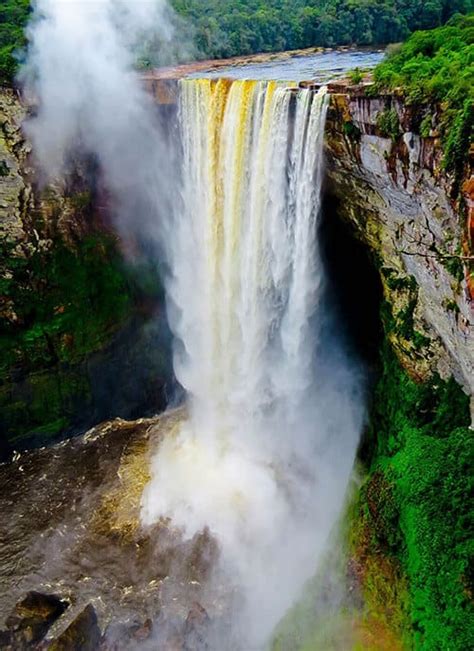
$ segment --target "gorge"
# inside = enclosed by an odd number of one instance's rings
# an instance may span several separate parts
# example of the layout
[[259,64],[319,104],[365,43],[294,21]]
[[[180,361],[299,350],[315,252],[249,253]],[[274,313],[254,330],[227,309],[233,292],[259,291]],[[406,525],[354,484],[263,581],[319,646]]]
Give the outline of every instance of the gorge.
[[[29,589],[58,594],[71,603],[48,635],[63,649],[68,628],[91,602],[100,622],[89,617],[90,636],[110,648],[230,648],[262,648],[264,641],[277,649],[467,649],[473,638],[469,499],[459,481],[471,468],[469,399],[473,381],[471,244],[472,196],[468,163],[456,194],[453,177],[443,169],[437,126],[439,108],[411,105],[396,93],[372,94],[364,84],[333,82],[326,91],[314,83],[148,79],[144,79],[160,122],[172,140],[181,128],[182,192],[167,178],[180,219],[163,223],[173,244],[157,274],[155,233],[110,220],[115,209],[99,162],[80,157],[69,172],[42,188],[31,166],[30,145],[19,127],[24,109],[12,91],[2,91],[2,227],[6,236],[3,277],[7,285],[4,322],[21,330],[22,341],[10,327],[1,396],[7,445],[0,475],[9,492],[1,495],[3,520],[1,613],[4,619]],[[133,411],[89,410],[107,394],[119,395],[122,383],[135,387],[122,401]],[[164,318],[163,277],[168,291],[168,320],[178,342],[174,350],[176,379],[171,370],[171,336]],[[190,395],[187,406],[153,416],[160,406],[179,401],[176,380]],[[43,313],[20,309],[39,291],[46,305]],[[88,433],[47,448],[42,445],[93,426]],[[115,415],[151,417],[97,424]],[[136,154],[123,151],[131,180]],[[11,649],[24,633],[9,625]],[[113,364],[108,374],[96,360],[103,353]],[[132,350],[138,323],[145,342]],[[83,410],[90,420],[77,423],[69,416]],[[166,524],[168,517],[185,532],[182,537]],[[148,195],[132,210],[149,209]],[[429,111],[431,129],[420,129]],[[80,313],[85,297],[91,313]],[[69,289],[80,287],[79,301]],[[118,226],[122,245],[112,233]]]

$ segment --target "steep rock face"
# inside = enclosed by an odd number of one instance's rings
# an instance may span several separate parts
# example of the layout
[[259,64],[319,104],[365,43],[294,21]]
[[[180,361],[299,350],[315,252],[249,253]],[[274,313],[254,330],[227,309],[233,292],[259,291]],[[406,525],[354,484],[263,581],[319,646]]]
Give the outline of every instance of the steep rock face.
[[336,201],[337,212],[369,250],[384,287],[381,314],[384,336],[379,352],[379,372],[370,400],[368,425],[360,452],[362,479],[347,517],[349,568],[364,601],[363,628],[379,633],[381,623],[406,649],[471,648],[474,637],[472,587],[472,550],[465,529],[472,520],[472,429],[472,406],[474,349],[472,323],[472,180],[450,177],[443,165],[442,147],[438,137],[436,107],[408,106],[397,95],[370,97],[359,88],[340,87],[332,94],[327,126],[327,191]]
[[421,120],[430,118],[393,96],[371,97],[350,91],[332,93],[327,126],[327,178],[330,192],[338,198],[340,215],[353,224],[356,233],[370,248],[380,271],[384,290],[386,316],[391,322],[389,337],[400,361],[413,378],[424,381],[438,373],[443,379],[453,375],[468,393],[474,393],[474,362],[472,297],[469,287],[469,236],[461,201],[451,198],[451,182],[442,169],[442,153],[436,130],[436,113],[432,118],[431,130],[423,137],[419,134]]
[[13,90],[0,90],[0,348],[0,458],[11,451],[73,433],[112,416],[131,417],[165,405],[165,385],[170,376],[169,335],[162,307],[162,290],[155,268],[150,264],[133,265],[125,260],[109,225],[111,218],[106,193],[100,188],[100,177],[92,162],[79,162],[74,172],[45,186],[39,184],[31,159],[31,147],[21,128],[27,113]]
[[20,166],[24,163],[27,152],[20,127],[24,112],[13,91],[1,91],[0,96],[0,164],[0,238],[19,239],[24,235],[25,214],[31,201],[31,192],[20,171]]

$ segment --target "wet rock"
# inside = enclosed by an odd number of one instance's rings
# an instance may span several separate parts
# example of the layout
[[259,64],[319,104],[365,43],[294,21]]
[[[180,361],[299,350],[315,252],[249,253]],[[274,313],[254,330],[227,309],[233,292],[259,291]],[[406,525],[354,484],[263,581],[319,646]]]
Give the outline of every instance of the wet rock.
[[186,620],[184,629],[185,641],[185,647],[186,651],[203,651],[209,648],[207,643],[207,639],[210,621],[209,615],[202,605],[197,602],[195,602],[189,612]]
[[48,595],[33,591],[28,593],[23,600],[17,603],[12,614],[7,618],[6,625],[8,630],[0,633],[0,648],[25,649],[30,648],[43,639],[51,626],[64,612],[68,608],[68,603],[62,600],[56,595]]
[[76,618],[56,640],[52,641],[48,648],[48,651],[97,651],[100,649],[101,637],[101,632],[99,627],[96,613],[93,606],[90,603]]
[[104,637],[100,646],[100,651],[130,651],[151,638],[153,631],[153,623],[151,619],[148,619],[144,622],[134,622],[130,624],[122,623],[110,625],[105,632]]

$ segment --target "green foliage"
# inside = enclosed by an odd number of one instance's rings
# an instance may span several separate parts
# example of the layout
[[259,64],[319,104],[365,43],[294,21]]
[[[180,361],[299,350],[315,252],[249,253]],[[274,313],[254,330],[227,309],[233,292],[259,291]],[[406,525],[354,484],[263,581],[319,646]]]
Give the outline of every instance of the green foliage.
[[472,0],[432,0],[428,4],[417,0],[203,0],[173,0],[173,4],[180,14],[192,22],[196,29],[196,43],[204,55],[210,57],[223,57],[241,54],[318,46],[332,47],[338,45],[357,44],[361,45],[380,44],[403,40],[413,30],[434,27],[442,24],[457,12],[465,13],[473,8]]
[[364,77],[364,73],[360,70],[361,69],[357,67],[349,73],[349,78],[352,84],[359,84],[363,81]]
[[361,132],[359,128],[351,121],[349,120],[344,122],[343,127],[344,134],[350,139],[357,142],[360,141],[361,136]]
[[458,305],[455,301],[451,299],[448,299],[443,301],[443,306],[447,311],[451,311],[455,314],[459,314],[460,313],[460,309]]
[[17,66],[15,55],[17,51],[24,47],[26,41],[23,30],[30,10],[30,4],[29,0],[2,0],[0,7],[0,85],[9,83],[15,74]]
[[386,329],[394,333],[397,337],[410,343],[416,350],[420,350],[429,345],[430,339],[415,329],[414,317],[414,313],[417,303],[417,299],[416,282],[413,277],[401,278],[390,274],[386,279],[387,284],[393,291],[408,291],[407,304],[395,314],[390,303],[386,301],[383,302],[381,308],[381,315]]
[[[131,311],[133,292],[111,239],[98,235],[86,237],[73,251],[57,241],[50,251],[29,251],[20,257],[4,242],[0,251],[4,269],[0,283],[0,292],[4,301],[15,315],[15,319],[1,318],[0,323],[0,347],[2,351],[0,367],[0,410],[11,441],[12,436],[29,437],[33,431],[51,435],[67,424],[69,415],[74,415],[77,408],[78,395],[87,400],[89,389],[83,373],[77,367],[93,352],[104,346]],[[18,389],[19,378],[27,378],[27,385],[23,392]]]
[[405,290],[415,292],[417,287],[416,279],[411,275],[407,276],[407,275],[400,276],[398,272],[394,269],[389,267],[381,267],[381,272],[384,276],[386,285],[391,289],[395,291],[401,291]]
[[76,361],[101,346],[105,336],[120,323],[130,306],[130,295],[117,256],[113,252],[112,242],[98,236],[89,236],[80,243],[75,251],[57,242],[49,252],[37,251],[21,256],[12,256],[7,245],[3,244],[2,259],[7,261],[8,273],[2,280],[2,293],[6,300],[12,302],[18,322],[1,321],[0,326],[0,341],[3,353],[0,370],[2,374],[14,363],[33,370],[39,365]]
[[399,118],[397,112],[394,108],[390,108],[385,110],[377,115],[377,125],[383,137],[388,137],[395,141],[399,137],[400,133],[400,127]]
[[432,128],[432,124],[433,118],[431,114],[432,113],[427,113],[422,120],[422,121],[420,125],[420,135],[424,138],[428,138],[430,135]]
[[473,581],[474,544],[472,538],[474,523],[474,457],[472,443],[472,433],[469,429],[469,400],[453,379],[445,383],[438,378],[424,384],[417,384],[406,375],[389,346],[385,344],[382,352],[383,368],[380,380],[376,388],[371,420],[373,446],[369,479],[361,493],[361,503],[372,518],[370,528],[375,538],[375,545],[389,555],[397,558],[408,579],[412,631],[414,635],[414,648],[422,650],[446,649],[461,651],[473,647],[474,638]]
[[458,257],[452,256],[454,257],[448,257],[442,258],[443,264],[446,269],[458,282],[462,282],[464,279],[464,266],[462,260]]
[[[409,102],[429,105],[435,103],[442,105],[444,117],[440,125],[445,148],[445,166],[447,170],[453,172],[457,181],[462,175],[472,137],[474,119],[474,15],[454,17],[447,26],[424,32],[418,32],[412,35],[399,51],[390,56],[375,69],[374,75],[378,92],[401,88]],[[420,133],[429,136],[430,116],[426,115],[421,124]]]
[[457,113],[453,121],[452,126],[447,133],[444,164],[446,169],[452,171],[458,180],[462,177],[467,156],[470,144],[473,140],[474,120],[474,106],[473,97],[465,100],[462,108]]

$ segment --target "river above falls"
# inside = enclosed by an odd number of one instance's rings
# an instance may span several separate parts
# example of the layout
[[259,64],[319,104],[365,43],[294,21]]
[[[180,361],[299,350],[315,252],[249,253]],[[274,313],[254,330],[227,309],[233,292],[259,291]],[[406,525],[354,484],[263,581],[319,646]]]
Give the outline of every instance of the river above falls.
[[384,55],[384,50],[360,50],[348,49],[346,50],[327,50],[314,53],[282,53],[275,55],[269,55],[258,60],[251,58],[247,61],[243,60],[237,60],[228,65],[222,65],[220,61],[217,67],[213,65],[207,70],[200,66],[198,70],[190,72],[187,76],[191,78],[219,78],[267,80],[280,81],[312,81],[323,83],[339,78],[354,68],[365,70],[373,69],[382,59]]

